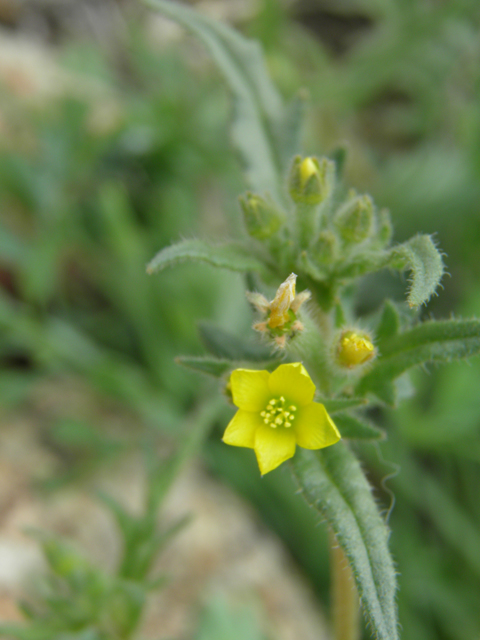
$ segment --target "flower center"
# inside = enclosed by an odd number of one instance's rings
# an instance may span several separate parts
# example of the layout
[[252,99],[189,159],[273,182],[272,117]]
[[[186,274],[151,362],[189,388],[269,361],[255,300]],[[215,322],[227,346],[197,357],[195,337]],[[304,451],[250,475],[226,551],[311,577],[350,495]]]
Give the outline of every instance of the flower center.
[[260,414],[265,424],[273,428],[281,427],[282,426],[287,428],[292,426],[292,424],[295,418],[295,412],[297,411],[297,407],[293,405],[287,405],[286,399],[282,396],[279,398],[270,400],[265,409]]

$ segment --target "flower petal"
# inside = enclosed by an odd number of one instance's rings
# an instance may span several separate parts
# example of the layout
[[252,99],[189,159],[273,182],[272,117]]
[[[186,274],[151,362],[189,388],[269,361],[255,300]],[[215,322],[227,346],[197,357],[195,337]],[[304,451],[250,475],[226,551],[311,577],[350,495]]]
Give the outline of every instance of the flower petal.
[[273,428],[263,424],[255,431],[255,442],[254,447],[261,474],[263,475],[276,468],[283,462],[293,456],[295,452],[295,433],[293,429],[280,428]]
[[313,401],[315,390],[315,386],[304,366],[300,363],[281,364],[270,376],[268,383],[272,394],[276,396],[283,395],[290,401],[299,406],[307,405]]
[[301,407],[296,416],[294,426],[297,444],[302,447],[308,449],[318,449],[326,447],[336,443],[341,437],[336,427],[326,410],[323,404],[313,402],[307,406]]
[[260,371],[256,370],[237,369],[232,372],[230,379],[233,401],[236,406],[245,411],[262,411],[265,407],[271,397],[268,385],[268,381],[270,376],[269,372],[264,370]]
[[250,412],[239,410],[234,416],[226,428],[223,438],[223,442],[230,445],[250,448],[254,448],[255,433],[256,429],[264,424],[262,419],[258,413]]

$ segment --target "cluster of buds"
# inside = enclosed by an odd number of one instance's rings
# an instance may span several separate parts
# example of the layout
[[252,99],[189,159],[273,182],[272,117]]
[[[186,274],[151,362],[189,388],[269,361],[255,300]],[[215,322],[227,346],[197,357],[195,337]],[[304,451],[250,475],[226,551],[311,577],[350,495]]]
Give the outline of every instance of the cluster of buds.
[[292,273],[279,287],[273,300],[269,302],[261,293],[247,292],[247,299],[262,315],[262,320],[254,324],[253,328],[258,331],[269,335],[279,348],[284,348],[288,339],[293,337],[297,333],[303,330],[303,324],[297,319],[297,314],[302,304],[312,296],[307,289],[296,295],[296,274]]

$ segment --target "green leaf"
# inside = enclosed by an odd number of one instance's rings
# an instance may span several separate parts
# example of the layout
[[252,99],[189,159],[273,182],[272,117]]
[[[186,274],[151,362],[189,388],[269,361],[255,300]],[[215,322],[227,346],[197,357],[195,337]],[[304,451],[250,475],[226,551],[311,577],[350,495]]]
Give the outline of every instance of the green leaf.
[[335,162],[336,168],[336,176],[339,181],[342,179],[344,171],[345,164],[347,159],[348,149],[346,145],[340,145],[335,148],[331,151],[329,155],[331,159]]
[[111,512],[115,519],[124,539],[131,539],[136,530],[136,518],[125,510],[125,508],[113,497],[101,491],[97,491],[97,496]]
[[195,371],[216,377],[220,377],[234,367],[233,363],[229,360],[221,360],[216,358],[208,357],[178,356],[175,360],[175,362]]
[[251,342],[240,338],[222,329],[211,323],[205,322],[201,322],[198,326],[201,339],[206,348],[214,355],[222,359],[241,361],[264,362],[273,359],[272,350],[263,344]]
[[48,632],[44,630],[33,627],[25,627],[14,624],[0,624],[0,631],[1,637],[19,640],[47,640],[48,636]]
[[359,383],[357,390],[360,395],[372,391],[379,397],[385,396],[384,391],[392,381],[409,369],[417,365],[429,362],[443,363],[474,356],[480,353],[480,320],[448,320],[446,321],[429,321],[418,325],[412,329],[397,335],[384,342],[381,356],[373,363],[372,368]]
[[400,326],[400,319],[398,311],[394,304],[389,300],[387,300],[384,305],[378,326],[376,330],[376,344],[382,353],[382,347],[384,342],[398,333]]
[[255,608],[245,606],[232,608],[224,598],[225,597],[216,596],[209,600],[201,615],[199,627],[197,631],[194,635],[194,640],[264,640],[265,636],[262,632],[262,625],[257,612]]
[[333,414],[355,408],[359,407],[364,406],[368,404],[368,400],[364,398],[339,398],[335,399],[324,399],[326,400],[319,399],[318,402],[322,402],[327,410],[329,414]]
[[3,262],[17,264],[25,264],[29,257],[31,250],[25,242],[17,235],[13,233],[2,223],[0,223],[0,253]]
[[[172,525],[168,530],[155,533],[154,529],[143,543],[138,545],[133,549],[134,557],[130,562],[131,570],[129,578],[139,582],[144,582],[150,571],[156,558],[164,547],[186,526],[191,522],[192,518],[190,515],[186,515]],[[162,582],[166,581],[164,576]]]
[[121,579],[116,581],[104,608],[103,614],[108,620],[108,627],[112,629],[114,637],[121,638],[127,638],[132,637],[132,635],[138,625],[146,600],[146,588],[138,581],[123,580]]
[[411,279],[407,300],[411,308],[427,302],[435,292],[444,273],[444,264],[440,253],[429,235],[418,235],[402,245],[393,249],[391,254],[393,262],[391,266],[401,270],[407,269],[411,270]]
[[379,271],[384,268],[390,266],[392,259],[391,255],[387,252],[383,251],[378,251],[376,252],[366,253],[359,255],[353,257],[351,261],[339,264],[334,271],[337,278],[356,278],[362,275]]
[[343,413],[336,416],[334,421],[340,432],[343,438],[351,439],[374,440],[382,439],[385,436],[382,430],[370,423],[360,419],[358,417],[348,414],[343,414]]
[[342,442],[317,452],[299,449],[292,462],[293,470],[307,500],[329,523],[348,559],[351,566],[366,618],[377,640],[396,640],[398,636],[395,600],[396,584],[395,571],[388,547],[388,530],[379,514],[368,483],[356,458]]
[[144,0],[145,4],[177,22],[189,30],[200,39],[207,48],[227,81],[234,97],[234,118],[232,124],[232,137],[245,165],[246,176],[252,190],[259,193],[269,192],[276,200],[281,201],[281,192],[278,180],[282,174],[281,159],[281,144],[278,133],[283,129],[284,109],[281,99],[268,74],[259,44],[245,38],[229,27],[189,8],[181,3],[164,0]]
[[282,147],[283,166],[288,166],[293,156],[302,153],[302,132],[307,103],[308,95],[303,89],[298,94],[286,108],[285,117],[285,125],[281,133],[283,133],[283,143]]
[[175,245],[163,248],[151,261],[147,267],[147,273],[151,274],[180,263],[190,261],[206,263],[216,267],[242,272],[253,271],[262,273],[266,271],[264,264],[237,243],[233,242],[215,246],[198,239],[183,240]]
[[154,514],[157,510],[167,492],[183,466],[200,448],[217,418],[224,409],[224,399],[219,397],[212,400],[208,399],[194,411],[188,420],[178,450],[165,462],[159,463],[158,457],[151,447],[145,450],[151,461],[147,461],[149,480],[149,490],[148,505],[149,513]]

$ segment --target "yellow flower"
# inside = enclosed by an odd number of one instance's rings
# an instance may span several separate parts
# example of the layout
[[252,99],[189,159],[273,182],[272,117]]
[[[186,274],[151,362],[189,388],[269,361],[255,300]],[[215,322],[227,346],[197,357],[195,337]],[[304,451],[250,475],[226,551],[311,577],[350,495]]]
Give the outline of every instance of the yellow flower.
[[315,386],[302,363],[281,364],[274,372],[242,369],[237,369],[232,372],[230,379],[233,401],[239,409],[227,427],[222,440],[228,445],[254,448],[262,476],[269,472],[294,455],[297,444],[305,449],[320,449],[336,443],[341,437],[336,427],[322,404],[314,402]]

